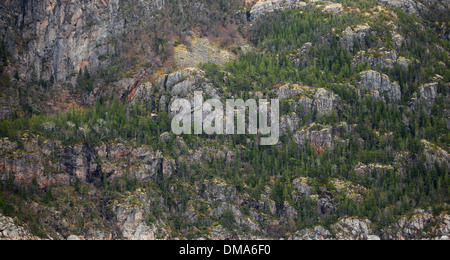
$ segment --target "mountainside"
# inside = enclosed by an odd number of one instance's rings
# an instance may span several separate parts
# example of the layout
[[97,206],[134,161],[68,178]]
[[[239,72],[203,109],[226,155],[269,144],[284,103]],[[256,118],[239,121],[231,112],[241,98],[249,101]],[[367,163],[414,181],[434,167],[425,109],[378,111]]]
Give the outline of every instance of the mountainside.
[[[167,1],[161,0],[27,0],[15,1],[5,0],[0,6],[0,239],[308,239],[393,240],[416,239],[448,240],[450,235],[450,119],[449,0],[300,1],[296,0]],[[203,91],[205,98],[280,99],[280,141],[275,146],[259,146],[261,135],[175,135],[171,132],[172,106],[175,99],[184,98],[193,103],[194,91]]]

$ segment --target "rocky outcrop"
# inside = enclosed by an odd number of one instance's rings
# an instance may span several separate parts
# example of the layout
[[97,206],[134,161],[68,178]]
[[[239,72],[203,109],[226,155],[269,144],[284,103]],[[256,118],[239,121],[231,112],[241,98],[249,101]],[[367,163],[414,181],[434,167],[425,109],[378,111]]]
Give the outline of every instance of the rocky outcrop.
[[197,192],[200,197],[210,202],[231,202],[236,199],[237,194],[237,190],[233,187],[229,187],[223,180],[217,179],[212,180],[214,181],[206,181],[198,186]]
[[361,51],[356,54],[353,61],[355,67],[358,63],[367,64],[373,69],[384,69],[389,68],[391,69],[398,65],[404,70],[408,69],[408,68],[411,63],[411,61],[403,57],[398,57],[397,51],[392,50],[388,50],[383,48],[378,50],[374,53],[368,53],[365,51]]
[[366,219],[364,221],[354,217],[347,217],[341,219],[335,224],[330,227],[333,232],[333,234],[328,230],[320,226],[318,226],[313,229],[308,229],[300,231],[289,237],[290,240],[380,240],[380,237],[373,234],[372,227],[372,222]]
[[385,230],[375,232],[372,222],[366,219],[362,220],[355,217],[348,217],[342,218],[335,224],[331,226],[332,233],[328,230],[320,226],[311,229],[307,229],[299,231],[294,234],[289,236],[289,240],[419,240],[423,239],[436,240],[449,240],[450,232],[450,215],[443,213],[435,217],[427,211],[419,209],[411,217],[403,217],[398,221]]
[[67,186],[72,185],[78,180],[83,183],[98,187],[106,179],[111,183],[125,178],[142,183],[154,182],[163,178],[169,179],[177,173],[187,175],[193,171],[188,169],[179,172],[178,165],[193,165],[201,161],[222,160],[231,163],[235,160],[235,153],[229,149],[204,146],[200,149],[190,150],[181,137],[176,137],[174,153],[180,155],[177,160],[147,146],[136,146],[131,142],[113,142],[95,146],[84,144],[62,145],[60,141],[48,140],[40,136],[23,136],[23,148],[19,148],[18,144],[7,139],[0,139],[0,181],[6,181],[12,178],[17,185],[36,183],[39,187],[43,189],[49,186]]
[[370,176],[375,172],[378,174],[386,174],[390,171],[394,171],[395,168],[393,166],[389,165],[374,164],[370,164],[358,163],[355,167],[355,169],[354,169],[357,174],[361,176],[366,177]]
[[437,164],[442,167],[444,163],[448,166],[446,167],[450,166],[450,154],[446,151],[440,147],[425,140],[422,140],[422,144],[424,145],[424,154],[426,158],[426,162],[425,165],[428,170],[431,170],[435,168]]
[[182,45],[175,47],[174,59],[176,67],[180,69],[191,67],[195,67],[201,63],[207,63],[209,62],[221,65],[233,59],[234,59],[234,55],[226,50],[220,48],[206,38],[199,38],[195,37],[189,40],[189,46]]
[[422,239],[443,240],[449,240],[450,232],[450,215],[443,213],[437,216],[435,216],[424,210],[418,209],[412,217],[402,217],[399,221],[395,223],[384,232],[381,239],[392,240],[418,240]]
[[[131,240],[145,240],[168,239],[169,235],[164,224],[158,220],[152,220],[156,223],[150,223],[148,217],[148,212],[152,212],[152,208],[158,200],[158,196],[156,199],[152,199],[146,194],[139,191],[127,198],[122,202],[118,202],[113,206],[113,210],[115,213],[115,219],[121,236],[126,239]],[[156,203],[160,205],[162,204]]]
[[14,150],[19,146],[14,142],[4,139],[0,141],[3,154],[0,161],[0,180],[6,181],[11,175],[17,184],[36,182],[42,188],[52,185],[72,185],[76,179],[90,184],[99,185],[105,176],[112,181],[129,175],[141,182],[156,180],[159,172],[170,177],[175,170],[175,162],[169,158],[164,159],[162,154],[147,147],[140,147],[134,148],[127,144],[107,144],[97,147],[84,144],[78,144],[70,146],[63,146],[60,142],[48,140],[38,136],[24,138],[24,149]]
[[330,149],[334,149],[339,143],[346,142],[340,138],[352,130],[349,126],[345,123],[340,124],[342,125],[336,126],[324,126],[313,124],[301,130],[296,132],[293,137],[295,143],[301,148],[302,148],[308,145],[316,149],[321,152]]
[[31,234],[28,230],[28,229],[23,227],[17,226],[12,218],[4,216],[0,213],[0,240],[39,240],[39,238]]
[[250,20],[254,20],[266,14],[279,10],[287,9],[289,8],[304,7],[307,5],[305,1],[297,0],[259,0],[259,1],[255,3],[251,9],[250,14]]
[[258,0],[252,7],[248,15],[249,20],[253,21],[263,16],[263,15],[286,9],[290,9],[295,8],[311,6],[315,7],[325,13],[330,13],[336,15],[343,13],[344,9],[343,5],[339,3],[325,2],[325,4],[320,4],[321,1],[305,0]]
[[[246,16],[236,14],[241,5],[225,1],[223,6],[207,0],[177,1],[152,0],[148,1],[132,0],[76,0],[70,1],[38,0],[16,1],[7,0],[0,3],[0,40],[5,42],[9,63],[7,74],[13,79],[10,90],[0,90],[0,118],[11,117],[16,111],[19,115],[43,112],[53,113],[66,110],[80,105],[87,106],[102,96],[123,95],[131,94],[130,99],[139,85],[151,78],[153,74],[167,63],[180,69],[195,66],[200,62],[208,61],[222,63],[236,56],[227,50],[207,37],[214,33],[216,38],[220,38],[224,35],[238,35],[237,27],[227,25],[244,22]],[[227,47],[238,42],[243,46],[241,37],[231,37],[223,44]],[[230,12],[223,12],[222,8],[226,8]],[[199,34],[198,40],[192,36]],[[85,75],[88,79],[82,82]]]
[[312,109],[316,111],[320,115],[329,114],[336,110],[339,106],[340,102],[339,101],[339,96],[325,89],[321,88],[319,88],[316,92],[313,97],[314,98],[313,107]]
[[406,12],[410,14],[418,13],[419,12],[423,11],[425,7],[419,2],[414,0],[379,0],[381,3],[393,6],[394,7],[400,8],[404,10]]
[[450,2],[446,0],[379,0],[380,3],[403,9],[406,13],[411,14],[419,14],[429,10],[434,10],[432,9],[436,8],[444,10],[450,8]]
[[427,84],[420,86],[419,92],[420,90],[420,101],[426,104],[427,107],[430,108],[434,105],[436,99],[438,94],[438,83],[429,83],[431,84]]
[[293,112],[280,118],[280,134],[283,135],[291,134],[299,128],[300,120],[296,113]]
[[392,101],[396,101],[401,100],[401,90],[399,85],[395,82],[391,82],[388,76],[372,70],[366,71],[360,73],[361,80],[358,84],[358,88],[367,90],[371,91],[375,91],[382,95],[387,96]]
[[330,182],[336,190],[337,193],[341,194],[345,194],[346,197],[353,200],[358,203],[362,202],[363,201],[365,196],[368,192],[369,190],[363,186],[353,183],[352,182],[339,179],[332,179]]
[[353,52],[355,46],[355,42],[359,42],[360,44],[364,44],[372,32],[372,28],[367,24],[363,24],[365,25],[359,25],[353,28],[352,27],[348,27],[343,31],[341,36],[339,40],[341,45],[342,46],[350,52]]
[[309,111],[316,111],[320,115],[329,114],[338,109],[340,104],[340,97],[332,92],[326,89],[322,88],[316,89],[296,84],[284,84],[274,89],[274,93],[276,94],[279,99],[284,99],[288,101],[294,111],[298,113],[303,113]]
[[314,127],[310,127],[300,131],[294,134],[294,141],[301,147],[305,147],[309,143],[313,147],[322,151],[328,149],[334,149],[335,144],[334,139],[331,128],[325,128],[318,130],[314,130]]
[[183,70],[161,76],[153,82],[148,82],[138,85],[135,92],[130,98],[130,102],[129,109],[131,109],[136,105],[141,105],[148,108],[150,107],[156,112],[165,110],[172,116],[171,105],[176,98],[189,99],[193,105],[194,95],[194,91],[201,91],[205,100],[211,98],[220,98],[220,93],[218,89],[214,87],[212,83],[205,77],[205,72],[196,68],[188,68]]
[[343,13],[344,9],[343,5],[339,3],[335,3],[327,2],[322,10],[322,12],[329,13],[331,13],[335,15],[339,15],[339,14]]
[[347,217],[349,218],[344,218],[339,220],[339,222],[332,226],[332,228],[336,235],[336,240],[380,240],[380,238],[374,235],[371,229],[371,225],[372,225],[371,221],[367,220],[361,220],[357,218],[351,218]]
[[299,95],[310,93],[314,90],[306,86],[304,86],[296,84],[285,84],[277,87],[273,90],[273,91],[279,99],[291,99]]
[[[95,71],[109,63],[100,57],[114,54],[115,49],[108,44],[111,35],[119,34],[125,21],[119,17],[119,0],[71,1],[55,1],[51,0],[39,1],[34,0],[28,1],[13,1],[7,0],[2,3],[0,14],[1,20],[0,33],[6,37],[5,41],[10,48],[13,60],[17,62],[20,78],[29,81],[37,81],[42,80],[49,81],[53,80],[57,82],[66,80],[74,73],[87,68],[91,71]],[[16,38],[15,34],[21,36]]]
[[307,229],[300,231],[289,237],[289,240],[333,240],[334,238],[331,233],[331,232],[320,226],[318,226],[312,229]]
[[307,64],[307,58],[306,56],[307,54],[313,47],[312,43],[305,43],[303,47],[297,50],[293,53],[289,55],[289,59],[293,61],[294,65],[294,67],[298,68],[301,66],[306,66]]

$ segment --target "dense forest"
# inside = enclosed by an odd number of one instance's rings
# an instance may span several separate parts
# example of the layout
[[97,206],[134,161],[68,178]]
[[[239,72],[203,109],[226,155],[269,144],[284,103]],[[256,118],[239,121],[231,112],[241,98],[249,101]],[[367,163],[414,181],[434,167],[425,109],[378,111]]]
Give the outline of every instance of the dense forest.
[[[194,237],[198,235],[188,223],[182,221],[192,192],[185,184],[220,178],[240,192],[257,201],[266,193],[266,187],[270,187],[270,198],[278,205],[291,205],[298,213],[294,226],[286,224],[270,236],[279,238],[290,232],[320,225],[328,227],[343,217],[350,216],[369,219],[379,229],[387,227],[404,215],[411,214],[417,208],[432,209],[434,214],[447,213],[450,200],[450,170],[446,162],[438,160],[430,162],[426,155],[427,146],[424,140],[447,152],[450,148],[450,134],[448,130],[448,90],[450,79],[449,41],[441,38],[432,28],[424,26],[421,17],[410,15],[399,9],[367,16],[362,12],[346,12],[338,16],[310,7],[270,13],[249,28],[246,36],[256,50],[241,54],[237,59],[222,65],[204,63],[199,66],[213,86],[228,96],[251,98],[257,91],[270,96],[276,84],[295,83],[315,88],[323,88],[339,96],[340,106],[330,114],[319,114],[315,111],[297,111],[288,100],[282,100],[283,116],[295,113],[299,116],[299,130],[314,125],[335,127],[344,122],[353,129],[338,137],[343,140],[332,149],[320,150],[311,145],[299,146],[291,135],[284,135],[278,145],[270,147],[259,146],[255,136],[209,136],[205,135],[181,136],[190,151],[196,151],[206,147],[225,148],[235,153],[233,162],[223,159],[196,162],[192,165],[178,164],[176,175],[151,182],[139,183],[132,175],[113,181],[103,176],[94,186],[101,191],[93,204],[103,202],[104,206],[85,206],[92,219],[109,220],[108,202],[119,198],[125,193],[143,189],[161,196],[170,209],[169,217],[163,212],[166,207],[154,207],[148,214],[149,224],[165,217],[175,236]],[[168,112],[158,108],[135,105],[132,109],[126,100],[114,96],[102,97],[91,107],[53,115],[38,114],[28,117],[0,121],[0,137],[18,143],[18,150],[24,149],[24,135],[42,136],[48,139],[61,141],[63,146],[87,143],[91,146],[121,142],[137,147],[145,146],[176,159],[186,155],[180,154],[176,143],[177,137],[170,133],[170,142],[163,141],[160,135],[170,131],[170,117]],[[25,205],[34,201],[56,208],[65,201],[65,193],[87,196],[86,189],[95,188],[77,180],[72,187],[64,189],[52,186],[40,189],[35,181],[29,186],[14,186],[14,178],[11,174],[7,182],[0,182],[0,210],[7,215],[16,216],[33,227],[33,232],[42,237],[46,236],[40,222]],[[360,73],[369,70],[376,70],[398,83],[401,90],[401,100],[376,99],[355,87],[360,80]],[[397,49],[398,55],[412,61],[406,69],[397,64],[391,67],[374,67],[367,63],[354,61],[355,55],[361,51],[371,53],[383,48],[390,50]],[[317,202],[307,196],[294,198],[294,180],[301,177],[308,178],[312,184],[311,194],[332,195],[336,207],[330,211],[317,210]],[[366,23],[374,33],[363,41],[355,40],[351,51],[341,44],[340,39],[343,29]],[[342,179],[367,189],[362,200],[356,200],[336,191],[331,182],[336,179]],[[423,103],[414,103],[420,96],[420,86],[435,81],[438,74],[436,100],[430,107]],[[223,212],[220,222],[227,230],[243,233],[234,220],[233,211]],[[374,1],[341,1],[345,5],[375,14]],[[94,76],[80,71],[77,82],[86,92],[92,89]],[[359,174],[354,168],[359,164],[390,165],[384,170]],[[8,55],[2,43],[0,70],[2,87],[9,83],[9,76],[3,73],[3,67],[8,61]],[[394,30],[409,39],[396,47],[392,36]],[[312,47],[303,52],[297,65],[291,57],[309,43]],[[201,221],[193,224],[201,232],[207,232],[210,221]],[[408,165],[400,170],[394,165],[406,153]],[[241,206],[243,214],[250,217],[250,207]],[[197,210],[205,213],[207,219],[209,206]],[[261,212],[271,215],[267,207]],[[85,225],[83,218],[78,225]]]

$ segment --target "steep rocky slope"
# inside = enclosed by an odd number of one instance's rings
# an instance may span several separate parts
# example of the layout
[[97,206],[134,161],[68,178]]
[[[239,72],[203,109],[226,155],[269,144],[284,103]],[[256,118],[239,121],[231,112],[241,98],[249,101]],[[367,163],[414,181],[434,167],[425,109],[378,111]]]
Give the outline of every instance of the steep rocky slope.
[[[34,1],[0,2],[1,64],[0,131],[0,239],[309,239],[393,240],[414,239],[446,240],[450,236],[449,191],[449,70],[448,15],[448,1],[298,1],[294,0],[228,1],[159,1],[112,0]],[[260,136],[175,136],[170,132],[171,104],[177,98],[193,99],[193,91],[203,91],[205,98],[278,98],[280,102],[280,142],[272,147],[259,147]],[[441,15],[431,19],[429,14],[434,11]]]
[[[234,44],[234,40],[228,34],[237,34],[237,24],[239,17],[235,14],[240,6],[238,1],[225,1],[223,5],[210,1],[183,1],[171,2],[156,0],[148,1],[120,0],[78,1],[66,1],[2,1],[0,13],[0,35],[8,55],[9,65],[6,72],[11,76],[12,82],[3,86],[2,92],[7,97],[1,97],[0,102],[3,106],[1,118],[8,118],[17,113],[35,114],[44,111],[65,110],[69,107],[91,104],[96,98],[116,92],[124,93],[131,84],[129,79],[136,80],[145,71],[145,76],[149,76],[161,67],[182,64],[190,61],[173,61],[174,46],[182,44],[191,45],[189,37],[196,33],[199,37],[210,37],[215,40],[220,38],[220,44],[226,46]],[[80,75],[86,74],[85,70],[95,78],[80,83]],[[212,48],[197,51],[209,53]],[[219,48],[216,60],[221,57]],[[9,101],[7,96],[14,96]]]

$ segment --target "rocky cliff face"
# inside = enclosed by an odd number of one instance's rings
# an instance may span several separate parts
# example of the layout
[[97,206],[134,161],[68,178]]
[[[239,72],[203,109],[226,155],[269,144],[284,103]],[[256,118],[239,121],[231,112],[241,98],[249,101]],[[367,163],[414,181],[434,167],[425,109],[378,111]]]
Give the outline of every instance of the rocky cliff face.
[[[339,222],[332,226],[331,229],[335,235],[329,231],[319,226],[312,229],[303,230],[296,233],[289,238],[292,240],[382,240],[403,240],[410,239],[419,240],[423,239],[440,240],[449,240],[449,222],[448,215],[443,214],[435,216],[423,210],[418,210],[416,214],[411,217],[405,217],[388,229],[376,234],[372,227],[372,223],[368,220],[361,220],[357,218],[344,218],[339,220]],[[431,228],[432,232],[424,231]]]
[[353,28],[352,27],[348,27],[342,32],[342,36],[340,37],[340,41],[341,45],[349,51],[353,51],[355,42],[357,42],[361,43],[366,41],[366,40],[370,35],[372,31],[372,29],[369,25],[365,24],[363,25],[359,25]]
[[401,9],[407,13],[410,14],[423,17],[425,19],[425,23],[432,25],[433,29],[439,34],[442,39],[450,39],[450,33],[448,28],[449,24],[447,20],[440,20],[444,17],[448,16],[448,10],[450,7],[450,2],[447,0],[379,0],[380,3]]
[[320,1],[308,0],[300,1],[302,0],[260,0],[255,2],[248,14],[248,18],[251,22],[256,20],[264,15],[279,11],[286,9],[313,7],[317,8],[323,12],[338,15],[342,13],[344,9],[343,5],[339,3],[327,2],[325,4],[321,4]]
[[365,51],[360,51],[355,55],[354,60],[355,65],[359,63],[365,64],[366,62],[372,69],[376,70],[377,68],[384,69],[393,69],[398,64],[402,69],[406,71],[412,62],[404,57],[399,57],[396,51],[384,49],[380,49],[373,53],[368,53]]
[[[235,14],[242,3],[235,1],[228,1],[222,6],[215,2],[201,0],[169,2],[158,0],[147,1],[125,0],[105,0],[87,1],[83,0],[63,1],[46,0],[14,1],[0,2],[0,40],[4,41],[9,57],[8,74],[18,76],[13,79],[14,88],[2,90],[2,93],[13,98],[0,97],[0,105],[5,106],[1,114],[1,118],[9,117],[15,112],[24,113],[53,112],[81,105],[88,105],[101,96],[119,92],[119,95],[125,94],[129,87],[149,77],[157,70],[164,66],[184,68],[188,65],[195,66],[200,62],[221,60],[226,61],[235,57],[229,52],[222,50],[204,36],[212,35],[216,39],[237,28],[228,27],[228,23],[238,23],[244,15]],[[80,82],[81,75],[87,75],[85,71],[90,75],[88,84]],[[223,46],[234,44],[234,39],[221,42]],[[192,40],[192,32],[193,27],[199,40]],[[31,98],[20,93],[33,93]],[[216,17],[212,23],[211,17]]]
[[103,57],[115,54],[115,49],[110,44],[111,36],[120,34],[125,22],[119,16],[119,0],[93,1],[56,1],[52,0],[32,1],[3,1],[0,15],[1,19],[0,33],[5,36],[5,40],[22,79],[27,81],[40,80],[60,82],[70,79],[74,73],[87,68],[91,71],[95,71],[108,64]]
[[342,125],[334,126],[323,126],[314,124],[305,128],[305,129],[296,132],[293,137],[295,142],[301,147],[309,145],[319,151],[324,151],[328,149],[335,149],[336,145],[345,141],[340,138],[351,131],[351,127],[344,123],[340,124]]
[[110,180],[118,179],[132,172],[138,181],[142,182],[156,179],[159,173],[170,176],[175,168],[171,159],[164,160],[164,156],[160,152],[144,147],[134,148],[126,144],[107,144],[97,147],[84,144],[69,146],[64,146],[59,142],[46,140],[39,136],[23,138],[24,148],[16,150],[18,145],[5,139],[1,141],[2,153],[0,172],[0,179],[6,181],[12,176],[17,184],[24,183],[31,184],[34,180],[42,189],[51,185],[73,185],[77,180],[96,185],[100,185],[105,176]]
[[0,240],[39,240],[39,238],[31,234],[27,227],[25,227],[17,226],[12,218],[4,216],[0,213]]
[[[129,239],[136,240],[159,239],[303,239],[310,240],[449,239],[450,221],[447,204],[413,212],[422,198],[406,198],[409,215],[389,216],[405,205],[389,200],[402,199],[404,186],[413,191],[422,179],[411,177],[410,166],[444,175],[450,163],[446,137],[441,128],[450,125],[450,119],[441,120],[438,128],[415,129],[415,136],[436,135],[426,139],[439,143],[440,147],[427,140],[414,139],[407,133],[390,132],[416,128],[407,118],[423,107],[434,122],[442,119],[433,115],[436,105],[449,100],[442,94],[443,76],[410,87],[417,89],[409,102],[403,105],[400,85],[394,82],[413,67],[422,65],[403,47],[412,42],[411,36],[396,27],[395,12],[380,6],[372,7],[362,14],[359,9],[333,2],[285,0],[246,0],[247,15],[240,1],[181,0],[177,1],[97,0],[41,0],[5,1],[0,4],[0,32],[11,58],[5,69],[13,84],[0,93],[0,118],[10,117],[18,107],[26,105],[32,115],[43,104],[67,108],[88,104],[100,96],[116,94],[126,103],[127,111],[121,120],[134,119],[138,125],[153,124],[167,110],[172,117],[170,104],[178,97],[192,101],[194,91],[203,91],[205,98],[228,98],[236,94],[227,87],[220,88],[213,77],[208,78],[208,69],[193,68],[201,62],[223,63],[251,50],[256,58],[274,52],[269,65],[286,63],[287,81],[311,71],[316,74],[287,83],[277,79],[275,85],[259,90],[257,75],[247,72],[255,91],[243,93],[244,97],[279,98],[284,106],[279,128],[286,142],[267,149],[252,146],[259,137],[175,137],[165,129],[145,140],[146,146],[127,127],[123,128],[127,140],[114,137],[105,142],[101,133],[116,130],[104,128],[109,113],[88,126],[65,122],[74,132],[86,138],[91,130],[100,136],[95,145],[84,142],[65,144],[51,135],[59,130],[50,116],[30,122],[40,124],[31,131],[20,131],[6,124],[0,132],[9,138],[0,139],[0,210],[8,215],[40,217],[38,226],[31,226],[0,214],[0,239],[36,239],[31,233],[52,239]],[[318,39],[303,39],[290,49],[278,53],[272,48],[257,51],[248,46],[237,31],[245,31],[263,20],[265,15],[295,8],[304,14],[314,8],[314,15],[323,15],[328,22],[340,21]],[[340,66],[315,55],[333,36],[348,55],[340,60],[353,72],[351,77],[337,83],[329,70]],[[432,4],[448,10],[448,1],[379,0],[384,4],[400,7],[410,13],[424,15]],[[381,35],[377,24],[370,21],[379,12],[393,17],[393,30],[386,32],[389,44],[380,39],[374,48],[364,45]],[[371,110],[359,99],[357,94],[387,101],[378,103],[381,112],[394,114],[381,119],[370,116]],[[378,207],[377,195],[385,196],[383,183],[388,177],[390,181],[405,178],[394,185],[400,190],[388,195],[383,207]],[[446,188],[443,176],[425,192],[445,196],[434,190]],[[388,222],[381,229],[379,219],[356,218],[352,215],[372,216],[369,207]],[[225,83],[233,76],[232,69],[218,66]],[[437,44],[426,49],[425,56],[434,52],[449,54]],[[146,118],[129,116],[143,107]],[[360,72],[360,64],[368,64],[372,70]],[[440,72],[447,64],[440,62],[441,68],[433,67],[430,71]],[[421,155],[411,153],[409,145],[421,150]],[[345,16],[339,20],[344,12],[358,14],[362,17]],[[349,27],[347,21],[354,18],[359,21]],[[37,104],[28,101],[42,98]],[[308,86],[298,81],[309,81]],[[325,226],[315,226],[318,221]]]
[[335,112],[339,108],[340,102],[339,103],[340,97],[334,93],[326,89],[322,88],[313,88],[296,84],[285,84],[280,86],[276,86],[273,91],[276,96],[281,100],[287,100],[292,107],[293,111],[297,111],[303,113],[310,111],[317,111],[318,114],[321,115],[329,114]]
[[[60,144],[37,137],[24,138],[23,150],[15,143],[4,139],[1,143],[2,165],[0,173],[1,179],[8,183],[11,175],[17,183],[35,183],[42,188],[65,186],[70,191],[75,179],[80,179],[82,194],[75,196],[61,196],[59,206],[29,205],[34,213],[46,217],[45,229],[56,239],[106,239],[119,238],[137,240],[182,238],[215,239],[238,239],[283,238],[307,240],[322,240],[435,239],[448,239],[450,228],[450,220],[447,214],[433,215],[424,210],[411,217],[405,217],[384,230],[378,230],[370,220],[351,217],[342,218],[328,229],[320,226],[291,233],[286,233],[293,228],[300,212],[295,207],[302,207],[306,201],[310,201],[312,210],[323,216],[337,211],[345,198],[360,204],[369,196],[371,191],[363,186],[343,179],[332,179],[319,188],[312,178],[304,177],[296,178],[289,185],[292,189],[281,202],[275,195],[277,178],[271,177],[269,184],[263,187],[259,199],[219,178],[215,178],[192,182],[171,183],[166,190],[176,195],[168,197],[166,193],[152,189],[163,178],[189,178],[191,171],[177,167],[183,165],[194,168],[200,162],[209,163],[213,158],[233,163],[233,152],[203,146],[201,150],[192,150],[179,136],[175,142],[176,149],[189,150],[188,154],[174,160],[145,147],[134,148],[126,143],[107,144],[97,147],[82,145],[64,147]],[[335,126],[311,126],[293,135],[299,146],[309,145],[316,148],[319,152],[334,148],[339,143],[345,142],[346,133],[353,131],[351,127],[343,124]],[[121,181],[132,172],[137,183],[148,183],[148,188],[141,188],[104,201],[97,201],[103,192],[95,188],[107,178],[107,184],[127,185]],[[0,216],[0,237],[4,239],[31,239],[27,228],[13,225],[10,219]],[[426,154],[432,168],[436,159],[448,163],[448,154],[444,154],[443,150],[426,143]],[[373,174],[374,170],[382,174],[394,170],[393,166],[359,164],[355,170],[358,174]],[[104,219],[95,225],[89,220],[81,226],[77,221],[85,218],[90,219],[94,216],[85,216],[83,212],[94,212],[97,205]],[[182,233],[173,229],[182,223],[192,226],[203,226],[202,230]],[[247,230],[246,234],[233,232],[228,225],[239,230]],[[169,143],[171,137],[163,134],[161,138]],[[69,206],[70,202],[87,208]],[[83,237],[70,236],[74,231]],[[52,152],[52,145],[59,146]]]
[[429,8],[446,9],[450,8],[450,4],[449,1],[445,0],[379,0],[379,2],[385,4],[393,6],[399,8],[403,9],[406,12],[410,14],[419,14],[429,10]]
[[260,0],[255,3],[251,9],[250,14],[250,20],[254,20],[264,15],[275,11],[284,9],[289,8],[304,7],[306,6],[306,2],[298,0]]
[[372,91],[375,91],[382,95],[386,95],[392,101],[397,101],[401,99],[401,93],[400,86],[396,83],[391,81],[388,76],[375,71],[365,71],[360,74],[361,80],[358,84],[359,88]]

